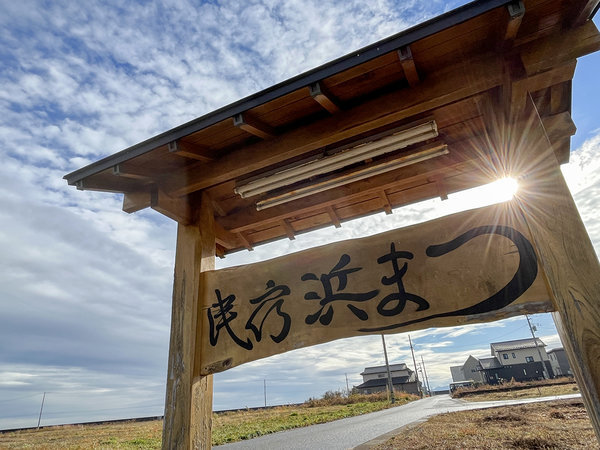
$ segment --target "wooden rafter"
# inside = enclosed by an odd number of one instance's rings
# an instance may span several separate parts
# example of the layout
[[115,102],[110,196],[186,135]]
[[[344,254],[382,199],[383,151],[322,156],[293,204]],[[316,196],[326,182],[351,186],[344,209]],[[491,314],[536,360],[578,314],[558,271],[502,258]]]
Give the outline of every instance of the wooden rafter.
[[506,8],[508,15],[507,21],[505,22],[504,27],[500,35],[500,41],[497,46],[502,50],[505,50],[511,47],[517,35],[525,13],[525,8],[522,0],[517,0],[507,5]]
[[276,136],[276,133],[274,129],[268,125],[252,117],[248,114],[244,114],[240,113],[233,117],[233,122],[235,126],[241,129],[262,139],[270,139]]
[[379,195],[383,203],[383,207],[386,214],[387,215],[389,215],[393,213],[391,204],[388,196],[385,190],[380,190]]
[[330,205],[326,207],[326,210],[331,220],[335,227],[335,228],[339,228],[341,227],[341,223],[339,218],[335,211],[331,205]]
[[398,54],[404,73],[409,85],[414,88],[420,81],[420,78],[413,58],[412,53],[410,46],[403,46],[398,50]]
[[341,109],[341,108],[332,94],[327,91],[320,82],[315,82],[309,86],[309,90],[311,97],[325,109],[332,114],[338,113]]
[[280,223],[289,239],[290,240],[295,240],[295,231],[287,219],[283,219]]
[[208,162],[212,161],[216,159],[213,152],[208,148],[200,145],[192,144],[182,141],[173,141],[168,144],[168,149],[170,153],[187,158],[204,162]]

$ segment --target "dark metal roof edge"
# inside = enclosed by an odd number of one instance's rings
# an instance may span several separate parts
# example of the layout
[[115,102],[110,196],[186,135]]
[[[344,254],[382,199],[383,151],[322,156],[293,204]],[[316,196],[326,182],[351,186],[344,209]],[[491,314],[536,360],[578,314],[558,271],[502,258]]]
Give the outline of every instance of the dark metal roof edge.
[[305,72],[190,121],[81,168],[64,176],[70,186],[87,177],[95,174],[164,145],[212,125],[235,115],[333,75],[358,65],[424,38],[471,19],[510,2],[514,0],[476,0],[467,4],[416,25],[396,34]]

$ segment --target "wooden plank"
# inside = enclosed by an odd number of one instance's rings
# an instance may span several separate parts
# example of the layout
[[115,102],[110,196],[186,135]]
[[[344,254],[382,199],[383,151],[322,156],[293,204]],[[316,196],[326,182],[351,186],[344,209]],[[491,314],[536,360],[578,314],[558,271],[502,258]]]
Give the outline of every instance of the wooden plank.
[[288,220],[285,219],[281,221],[281,225],[290,240],[295,240],[295,231],[291,224],[290,224]]
[[[267,141],[257,143],[232,152],[216,161],[201,167],[190,166],[189,177],[174,175],[166,179],[164,189],[172,195],[177,196],[205,188],[290,159],[355,136],[462,99],[499,85],[502,78],[501,61],[494,55],[480,60],[458,63],[423,81],[417,88],[395,92],[385,97],[372,100],[349,110],[342,112],[318,122],[292,131]],[[469,74],[469,79],[465,81],[465,74]]]
[[600,441],[600,282],[600,264],[561,171],[534,105],[530,99],[529,106],[532,116],[526,136],[528,149],[525,157],[536,162],[528,165],[529,170],[522,174],[519,190],[516,197],[531,233],[532,241],[556,308],[555,322],[583,397],[586,408],[597,436]]
[[348,336],[399,332],[436,326],[447,326],[496,320],[527,312],[552,311],[544,280],[538,276],[538,266],[525,223],[512,202],[466,212],[418,225],[356,240],[344,241],[259,263],[202,273],[203,328],[201,373],[214,373],[267,356]]
[[163,438],[162,445],[163,450],[180,449],[211,449],[212,396],[212,376],[198,376],[198,369],[202,354],[195,336],[205,334],[204,321],[198,320],[199,308],[199,293],[202,289],[200,277],[203,271],[214,269],[214,259],[215,243],[213,229],[213,215],[208,198],[202,198],[198,222],[190,225],[178,224],[170,342]]
[[383,208],[387,216],[393,213],[389,198],[385,190],[381,190],[379,194],[380,197],[383,203]]
[[233,125],[247,132],[263,139],[269,139],[273,138],[276,134],[275,130],[268,125],[252,117],[248,114],[243,114],[239,113],[233,117]]

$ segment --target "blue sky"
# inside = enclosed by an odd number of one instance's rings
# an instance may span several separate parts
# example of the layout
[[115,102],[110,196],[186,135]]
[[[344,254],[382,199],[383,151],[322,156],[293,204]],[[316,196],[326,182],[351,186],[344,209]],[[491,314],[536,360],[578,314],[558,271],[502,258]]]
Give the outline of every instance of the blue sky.
[[[47,392],[42,424],[61,423],[163,414],[176,225],[150,209],[131,215],[122,212],[120,196],[77,190],[66,185],[63,175],[87,164],[283,80],[453,8],[462,2],[428,1],[283,1],[261,0],[241,2],[49,2],[25,1],[3,2],[0,23],[0,245],[0,429],[36,425],[43,392]],[[214,409],[262,405],[265,379],[268,404],[298,402],[333,389],[359,384],[364,367],[383,363],[380,336],[347,339],[300,350],[240,366],[215,377]],[[600,94],[596,86],[600,54],[580,59],[574,80],[573,116],[579,130],[572,141],[571,163],[563,169],[597,251],[600,244],[600,224],[596,216],[600,200],[600,120],[597,113]],[[470,355],[487,356],[490,342],[529,337],[526,319],[522,317],[489,324],[411,332],[418,360],[423,357],[432,386],[445,387],[450,380],[449,366],[461,363]],[[446,203],[436,200],[398,210],[391,216],[379,215],[331,229],[239,253],[217,262],[219,267],[247,263],[340,239],[352,238],[418,222],[455,211],[474,201],[453,195]],[[406,334],[387,337],[390,362],[411,362]],[[550,315],[537,315],[539,334],[550,348],[561,346]]]

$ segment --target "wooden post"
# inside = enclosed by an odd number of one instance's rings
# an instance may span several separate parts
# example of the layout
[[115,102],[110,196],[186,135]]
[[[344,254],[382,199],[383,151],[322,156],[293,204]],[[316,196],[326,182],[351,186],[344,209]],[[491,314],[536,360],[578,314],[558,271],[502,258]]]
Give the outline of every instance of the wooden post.
[[199,281],[201,272],[214,269],[215,251],[214,218],[211,202],[207,195],[203,194],[197,221],[191,225],[178,224],[172,311],[171,331],[162,448],[166,449],[211,449],[212,392],[212,375],[194,377],[194,373],[199,373],[195,368],[199,363],[198,345],[196,345],[197,327],[202,325],[197,319],[198,315]]
[[556,325],[596,434],[600,441],[600,265],[596,254],[562,174],[558,163],[533,102],[529,99],[529,108],[533,110],[526,130],[527,136],[520,144],[522,148],[512,148],[516,152],[522,152],[532,161],[525,177],[521,179],[517,199],[530,230],[536,252],[556,309],[553,314]]

